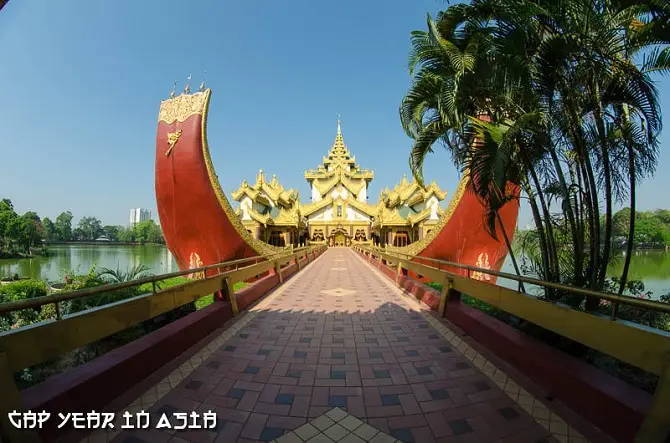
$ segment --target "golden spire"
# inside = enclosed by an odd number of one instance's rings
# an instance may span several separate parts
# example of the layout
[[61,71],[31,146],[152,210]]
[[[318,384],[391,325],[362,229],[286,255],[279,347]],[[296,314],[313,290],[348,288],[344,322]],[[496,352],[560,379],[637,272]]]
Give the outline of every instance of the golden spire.
[[341,123],[340,116],[338,113],[337,128],[337,132],[336,137],[331,149],[331,155],[341,156],[346,155],[346,147],[345,147],[341,130]]
[[187,83],[184,89],[184,93],[189,94],[190,92],[190,81],[192,77],[192,76],[190,73],[187,79]]
[[204,73],[204,77],[199,88],[200,92],[204,92],[205,90],[205,80],[207,75],[207,71],[205,69]]

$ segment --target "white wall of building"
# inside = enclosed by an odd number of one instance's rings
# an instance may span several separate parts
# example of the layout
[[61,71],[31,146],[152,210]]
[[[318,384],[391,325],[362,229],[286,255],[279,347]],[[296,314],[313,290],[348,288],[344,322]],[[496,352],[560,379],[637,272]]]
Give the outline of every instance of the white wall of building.
[[367,186],[364,186],[357,197],[358,201],[365,203],[367,199]]
[[344,200],[348,199],[349,194],[348,190],[343,186],[338,186],[331,191],[331,197],[334,199],[338,199],[336,198],[340,197]]
[[316,186],[312,185],[311,195],[312,197],[312,202],[317,202],[322,200],[321,195]]
[[368,221],[370,220],[368,216],[355,208],[348,206],[346,212],[347,220],[352,221]]

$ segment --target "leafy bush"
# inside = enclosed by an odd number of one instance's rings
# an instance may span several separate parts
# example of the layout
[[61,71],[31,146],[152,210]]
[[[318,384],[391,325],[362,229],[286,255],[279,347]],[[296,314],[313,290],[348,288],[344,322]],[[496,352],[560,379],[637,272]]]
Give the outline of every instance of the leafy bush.
[[[4,285],[0,285],[0,303],[10,302],[46,296],[47,294],[47,287],[43,282],[32,280],[23,280]],[[17,328],[38,321],[41,312],[41,308],[32,308],[13,312],[3,315],[0,321],[0,330],[5,330],[13,328]]]
[[15,301],[32,298],[46,296],[47,294],[47,288],[44,282],[33,280],[23,280],[4,285],[0,285],[0,302],[5,303],[3,302]]

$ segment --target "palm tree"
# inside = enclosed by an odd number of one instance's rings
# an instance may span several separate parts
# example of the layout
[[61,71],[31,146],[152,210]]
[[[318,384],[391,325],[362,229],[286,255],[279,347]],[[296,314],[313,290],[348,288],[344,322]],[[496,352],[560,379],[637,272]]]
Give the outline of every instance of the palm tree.
[[126,282],[148,277],[152,275],[149,271],[149,267],[143,264],[138,264],[124,271],[119,268],[115,270],[107,268],[102,268],[101,272],[98,273],[98,277],[109,284],[114,284]]
[[[420,180],[423,160],[437,142],[451,151],[456,166],[470,174],[474,190],[491,213],[489,226],[495,227],[495,214],[511,198],[506,183],[519,184],[528,202],[535,222],[540,276],[545,279],[602,289],[611,255],[612,204],[634,193],[635,180],[619,180],[626,177],[641,177],[652,171],[656,163],[655,140],[660,128],[659,104],[650,72],[668,72],[668,48],[657,49],[643,65],[633,55],[651,45],[668,43],[667,1],[650,0],[643,5],[617,1],[570,0],[566,2],[482,0],[471,4],[455,4],[439,14],[435,22],[428,16],[427,31],[413,31],[409,68],[414,80],[399,109],[403,128],[414,141],[409,162],[415,176]],[[644,138],[627,127],[645,125]],[[565,294],[546,292],[550,298],[560,298]],[[595,308],[597,300],[587,300],[587,308]],[[487,122],[477,119],[485,114]]]

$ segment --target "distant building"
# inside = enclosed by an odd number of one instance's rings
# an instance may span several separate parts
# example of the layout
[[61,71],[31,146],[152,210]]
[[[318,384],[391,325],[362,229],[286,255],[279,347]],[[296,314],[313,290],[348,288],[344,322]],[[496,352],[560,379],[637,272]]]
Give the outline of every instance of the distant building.
[[360,167],[344,142],[339,120],[334,144],[316,169],[305,171],[304,176],[311,188],[311,203],[300,203],[298,191],[281,186],[276,175],[267,181],[264,171],[260,170],[253,185],[243,180],[241,187],[232,193],[233,199],[239,203],[237,213],[243,225],[253,237],[279,247],[303,244],[307,242],[328,244],[332,246],[347,246],[353,243],[371,243],[399,247],[424,240],[437,225],[443,212],[439,204],[447,196],[434,181],[422,186],[413,179],[410,183],[405,176],[393,189],[384,189],[377,204],[368,203],[368,185],[373,180],[374,172]]
[[139,208],[135,208],[130,210],[130,214],[129,223],[131,227],[136,225],[137,223],[151,219],[151,211],[147,209]]

